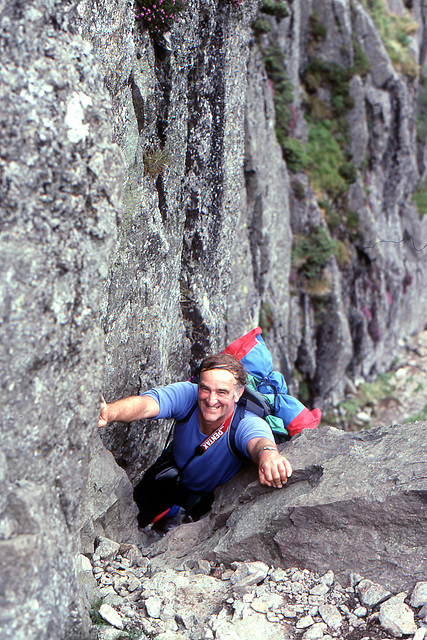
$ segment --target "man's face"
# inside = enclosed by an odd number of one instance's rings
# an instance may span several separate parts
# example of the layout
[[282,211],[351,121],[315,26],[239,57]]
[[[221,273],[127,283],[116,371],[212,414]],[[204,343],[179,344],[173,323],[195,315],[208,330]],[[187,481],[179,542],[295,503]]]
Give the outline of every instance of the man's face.
[[243,388],[238,390],[236,386],[236,380],[233,374],[224,369],[213,369],[202,373],[200,378],[198,390],[198,401],[202,422],[202,426],[214,430],[222,424],[233,412],[235,403],[243,392]]

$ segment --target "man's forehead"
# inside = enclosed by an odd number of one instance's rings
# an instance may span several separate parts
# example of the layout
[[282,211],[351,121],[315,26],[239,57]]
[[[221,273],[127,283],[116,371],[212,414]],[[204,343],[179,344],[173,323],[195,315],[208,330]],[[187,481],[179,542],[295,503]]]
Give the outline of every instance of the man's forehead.
[[207,370],[201,373],[200,382],[209,380],[215,382],[222,383],[235,384],[237,380],[234,374],[226,369],[220,368],[215,369]]

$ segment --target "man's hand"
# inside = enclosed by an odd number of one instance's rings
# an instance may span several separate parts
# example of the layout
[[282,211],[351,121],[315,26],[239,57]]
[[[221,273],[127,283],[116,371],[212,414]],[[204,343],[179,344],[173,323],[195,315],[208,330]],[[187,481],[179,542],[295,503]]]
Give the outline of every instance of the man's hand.
[[100,428],[105,427],[108,423],[108,405],[105,400],[103,396],[101,397],[100,416],[99,414],[98,428]]
[[281,488],[287,482],[287,478],[291,476],[292,472],[292,467],[288,460],[278,452],[277,448],[274,442],[264,437],[250,439],[247,445],[247,451],[254,462],[258,465],[259,477],[260,483],[270,487]]
[[292,467],[287,459],[276,451],[268,450],[260,451],[258,467],[260,483],[264,485],[277,488],[281,488],[287,482],[287,478],[291,476],[292,472]]

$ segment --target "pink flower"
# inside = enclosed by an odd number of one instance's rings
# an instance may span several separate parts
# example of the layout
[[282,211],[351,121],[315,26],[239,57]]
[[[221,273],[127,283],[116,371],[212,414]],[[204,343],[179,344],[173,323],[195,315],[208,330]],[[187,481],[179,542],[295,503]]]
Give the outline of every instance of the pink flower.
[[372,320],[372,314],[370,310],[365,306],[361,309],[361,311],[365,317],[366,317],[368,321]]

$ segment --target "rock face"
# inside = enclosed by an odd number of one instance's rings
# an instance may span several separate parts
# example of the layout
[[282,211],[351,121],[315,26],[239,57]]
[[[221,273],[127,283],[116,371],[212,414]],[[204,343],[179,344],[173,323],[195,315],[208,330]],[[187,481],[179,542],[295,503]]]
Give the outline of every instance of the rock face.
[[[411,195],[424,172],[422,148],[417,149],[415,120],[419,87],[416,66],[424,63],[424,27],[422,5],[413,1],[410,16],[406,7],[390,7],[407,44],[398,60],[390,60],[393,42],[383,42],[373,18],[361,3],[319,2],[290,3],[287,11],[257,14],[255,3],[194,3],[174,21],[167,39],[151,36],[139,21],[132,32],[127,4],[118,2],[93,11],[92,3],[82,0],[73,16],[75,28],[93,43],[112,98],[115,136],[124,151],[127,167],[123,220],[104,292],[102,321],[108,354],[102,389],[108,400],[187,377],[190,369],[205,353],[219,348],[260,323],[276,367],[284,373],[293,394],[305,389],[303,402],[325,408],[341,399],[347,379],[369,378],[391,366],[398,338],[424,328],[426,221],[420,219]],[[101,437],[134,483],[158,453],[166,437],[165,426],[148,424],[109,427]],[[329,135],[317,167],[311,164],[323,121],[339,123],[341,148]],[[167,154],[164,171],[152,176],[146,160],[162,148]],[[309,158],[299,164],[288,149],[307,144]],[[276,110],[283,86],[287,123],[284,130]],[[342,155],[338,169],[320,163],[334,154]],[[262,34],[254,22],[260,15],[271,31]],[[280,67],[281,86],[267,59]],[[285,142],[280,147],[276,131],[281,127]],[[307,237],[309,249],[297,256]]]
[[[194,525],[199,547],[193,538],[186,548],[189,557],[206,557],[220,562],[259,560],[285,568],[296,566],[321,573],[331,568],[343,584],[348,584],[350,572],[355,571],[391,590],[407,590],[423,579],[427,570],[425,553],[426,447],[420,440],[420,434],[426,427],[424,422],[350,434],[330,427],[304,431],[286,446],[284,452],[293,465],[294,472],[287,487],[280,491],[263,488],[256,478],[256,469],[251,467],[230,483],[219,489],[209,518]],[[175,543],[173,536],[159,544],[169,557],[184,559],[185,546],[177,531]]]
[[82,553],[89,554],[93,553],[95,539],[100,536],[106,536],[124,543],[133,542],[138,542],[140,538],[136,521],[138,510],[133,500],[133,491],[132,486],[125,472],[117,466],[112,454],[102,445],[98,435],[96,435],[96,442],[91,445],[91,457],[85,490],[80,512],[80,549]]
[[[418,78],[392,60],[363,4],[315,0],[290,3],[287,16],[264,16],[272,31],[263,35],[252,28],[259,9],[257,2],[190,2],[164,38],[154,37],[138,22],[129,0],[79,1],[56,0],[0,1],[1,49],[1,256],[1,369],[2,433],[0,459],[0,554],[2,579],[0,624],[7,640],[78,638],[86,633],[73,559],[81,543],[87,551],[96,533],[134,540],[131,486],[105,455],[109,476],[98,488],[100,450],[94,434],[100,390],[111,400],[152,385],[185,378],[191,364],[260,322],[276,363],[296,393],[297,379],[310,384],[312,401],[326,406],[341,396],[346,376],[372,375],[390,365],[398,336],[421,329],[425,321],[425,220],[420,221],[411,198],[419,177],[426,174],[422,148],[416,156],[415,110]],[[283,562],[300,561],[307,548],[303,536],[318,545],[316,517],[335,542],[327,551],[340,573],[345,571],[344,538],[362,530],[370,557],[365,576],[382,567],[389,582],[399,584],[409,570],[408,539],[425,494],[415,447],[405,469],[390,458],[407,436],[382,432],[376,441],[330,431],[318,454],[299,452],[307,481],[290,485],[288,492],[259,497],[244,513],[264,505],[273,537],[258,536],[257,522],[244,522],[241,506],[234,512],[235,531],[215,533],[217,555],[248,553],[247,540],[256,540],[255,549]],[[301,162],[301,144],[314,143],[312,127],[303,115],[309,107],[331,123],[334,109],[345,108],[346,152],[338,169],[348,179],[344,197],[313,181],[316,166]],[[105,430],[103,440],[134,483],[161,448],[166,425],[137,424]],[[279,45],[282,81],[291,80],[293,96],[286,104],[290,117],[281,150],[276,137],[278,88],[265,70],[269,45]],[[291,240],[316,232],[329,248],[316,271],[316,288],[307,273],[313,268],[311,251],[291,262]],[[359,477],[344,491],[341,462],[350,468],[358,450],[375,446],[385,457],[377,469],[358,463]],[[411,10],[420,25],[410,44],[416,62],[422,65],[425,46],[423,9],[415,0]],[[346,69],[346,83],[337,96],[331,74],[324,86],[305,72],[326,68],[340,74]],[[410,576],[418,577],[424,562],[418,542],[424,531],[418,526],[410,554],[419,561]],[[374,518],[382,516],[392,541],[378,549]],[[342,453],[326,456],[328,438]],[[160,173],[153,169],[156,153],[163,157]],[[302,538],[294,543],[295,520]],[[386,569],[385,556],[398,564]],[[306,487],[312,503],[303,502]],[[297,450],[305,435],[290,446]],[[372,488],[373,475],[382,481]]]
[[74,569],[74,556],[78,550],[79,514],[89,468],[90,442],[96,419],[103,360],[103,336],[99,324],[100,289],[108,271],[108,257],[113,245],[120,206],[123,162],[118,147],[112,143],[109,101],[88,43],[67,31],[69,2],[0,3],[0,18],[2,46],[0,104],[2,143],[0,166],[1,185],[0,290],[1,309],[0,350],[1,385],[0,520],[0,623],[2,638],[49,640],[84,636],[86,617],[82,615]]

